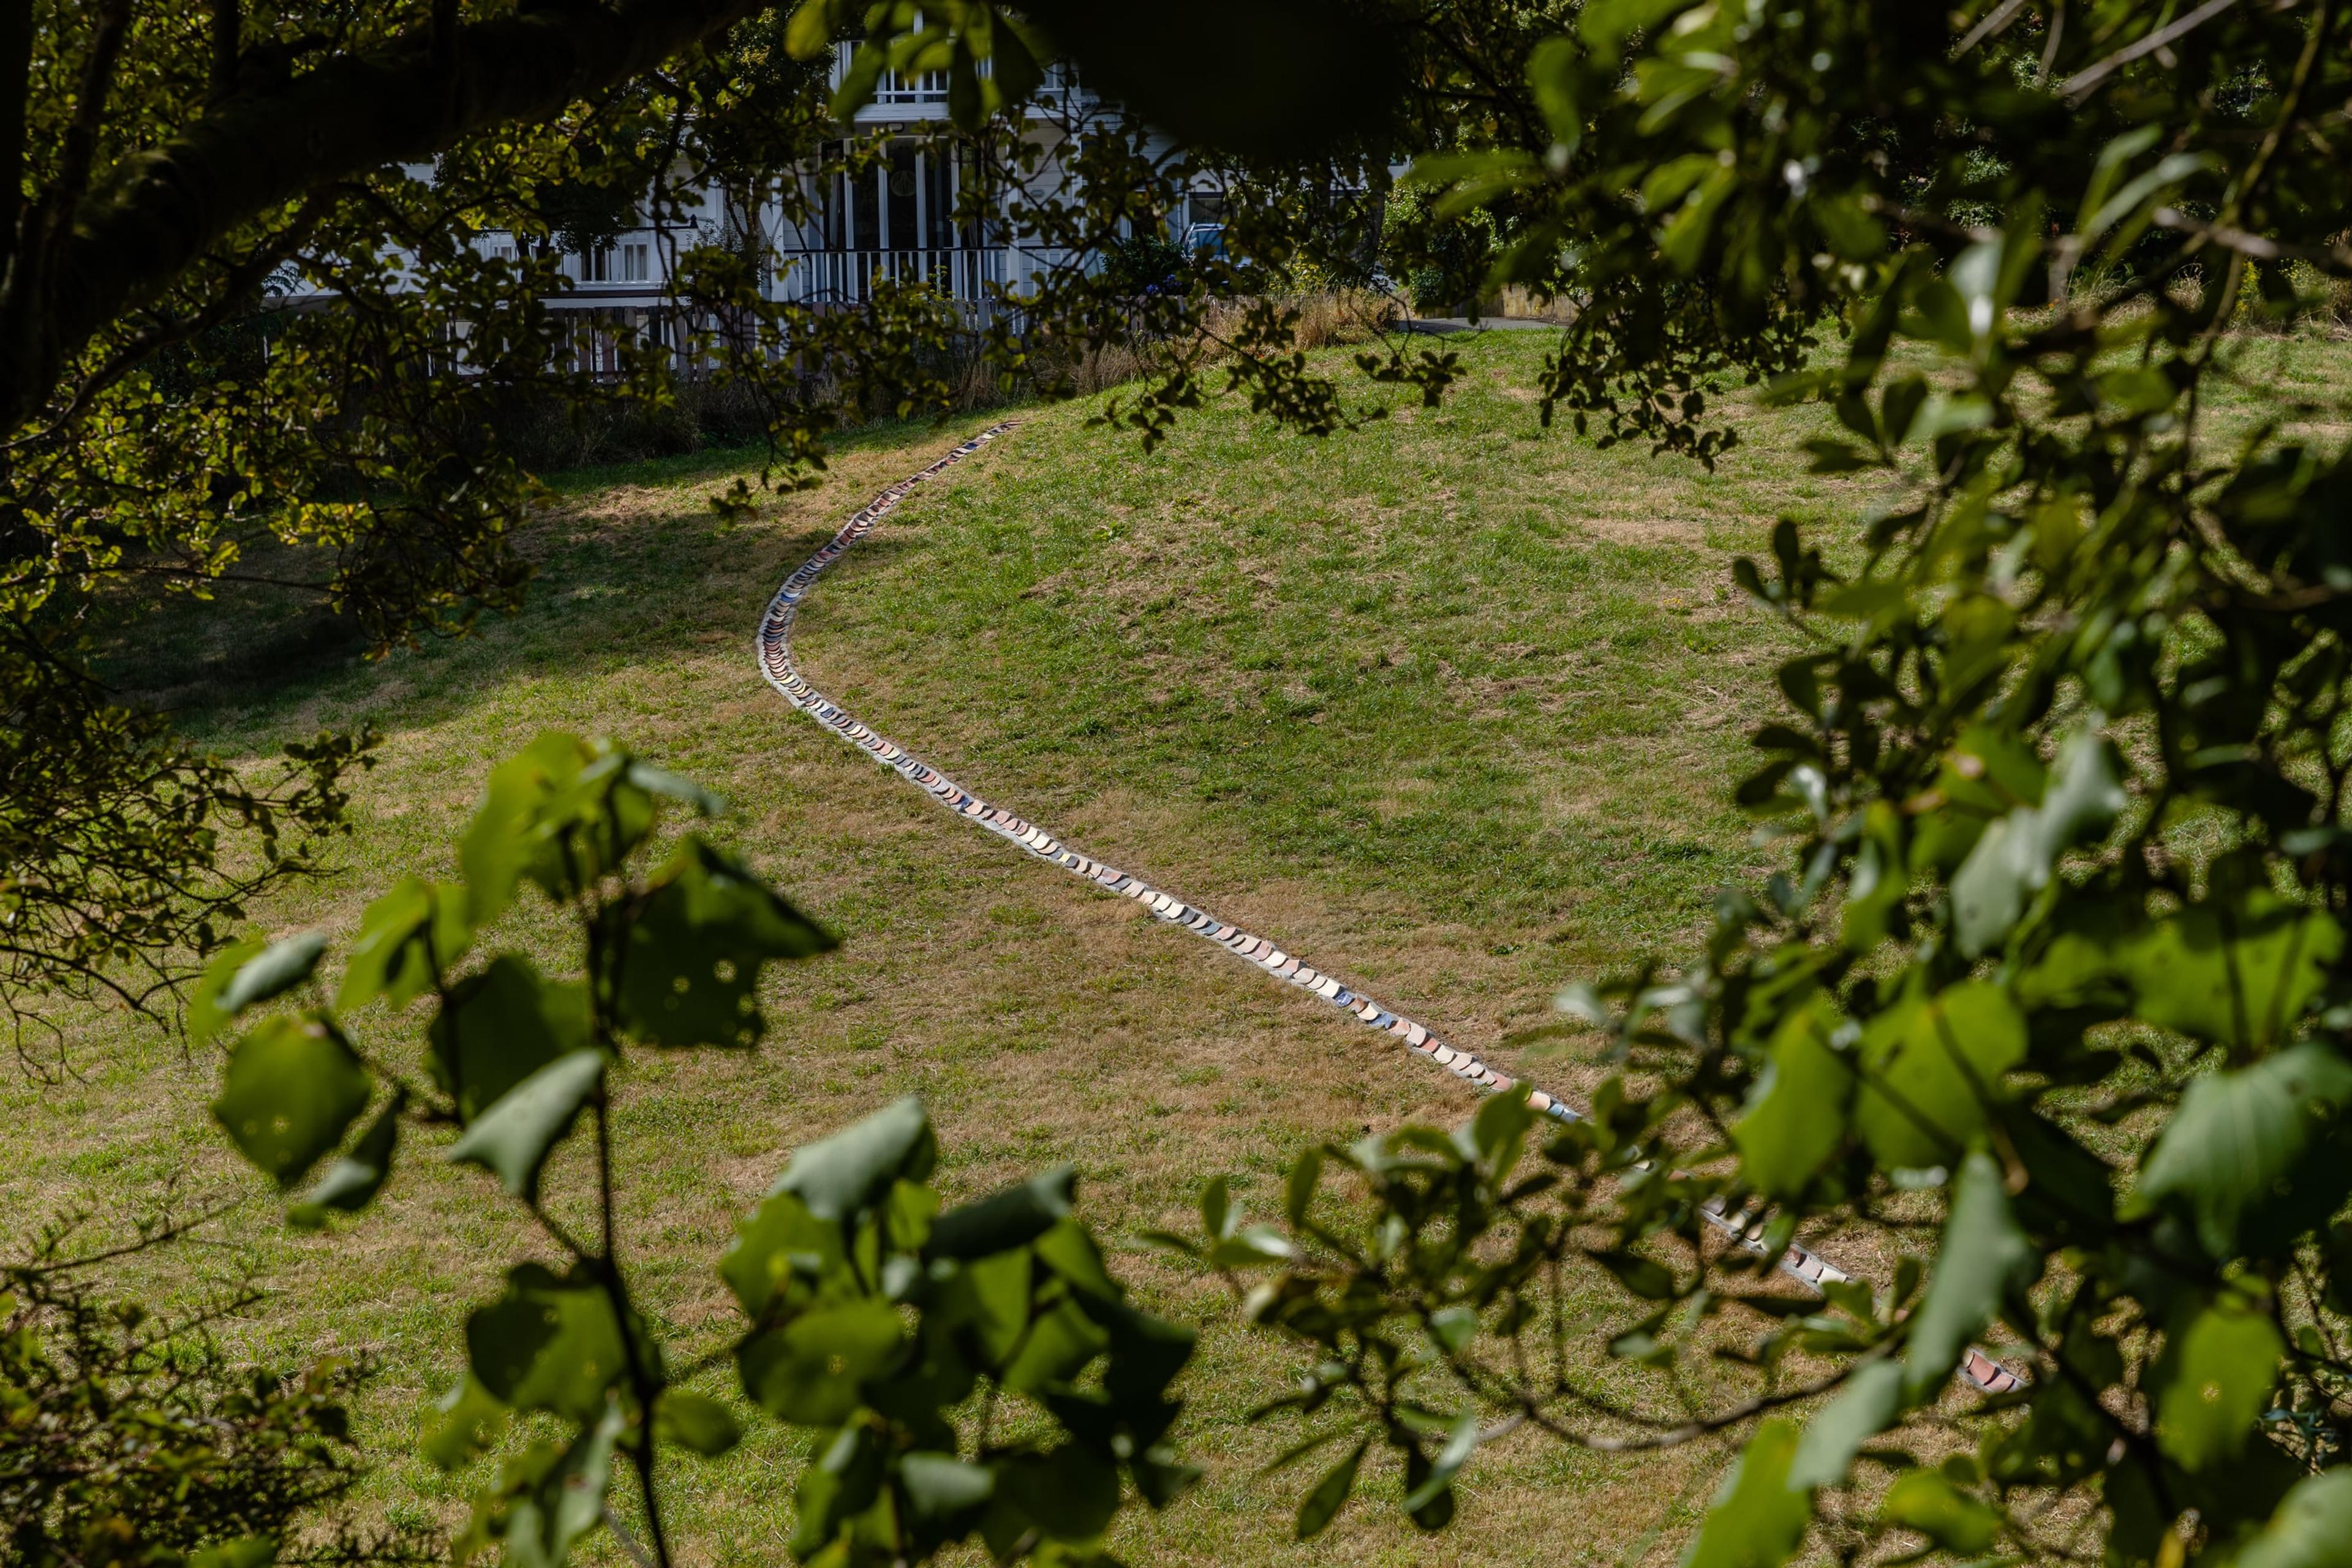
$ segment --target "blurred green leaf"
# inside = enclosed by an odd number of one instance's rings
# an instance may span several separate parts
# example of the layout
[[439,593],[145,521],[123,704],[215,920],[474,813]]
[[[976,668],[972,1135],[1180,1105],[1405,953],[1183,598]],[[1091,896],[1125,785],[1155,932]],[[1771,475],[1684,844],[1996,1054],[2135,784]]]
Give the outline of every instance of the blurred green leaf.
[[1473,1341],[1480,1325],[1479,1315],[1475,1308],[1459,1303],[1438,1310],[1430,1316],[1430,1332],[1449,1352],[1461,1352]]
[[1221,1173],[1211,1177],[1203,1185],[1198,1206],[1204,1233],[1213,1240],[1223,1240],[1230,1237],[1238,1226],[1239,1215],[1231,1204],[1229,1178]]
[[369,905],[363,914],[360,931],[351,949],[335,1005],[345,1013],[352,1012],[381,997],[400,1007],[434,986],[436,971],[445,974],[463,955],[473,938],[462,891],[410,876]]
[[1408,1492],[1402,1505],[1409,1514],[1425,1510],[1450,1489],[1454,1479],[1474,1455],[1480,1441],[1480,1425],[1478,1412],[1475,1405],[1457,1416],[1450,1429],[1447,1441],[1433,1462],[1429,1474]]
[[1979,1135],[2007,1071],[2025,1059],[2027,1043],[2024,1019],[2004,990],[1990,982],[1968,981],[1929,998],[1902,1002],[1864,1026],[1860,1049],[1862,1084],[1853,1112],[1855,1123],[1881,1166],[1890,1169],[1934,1167],[1952,1163]]
[[2136,1206],[2175,1205],[2190,1217],[2200,1243],[2216,1258],[2280,1255],[2302,1231],[2326,1220],[2352,1190],[2352,1162],[2346,1159],[2338,1126],[2345,1108],[2352,1103],[2352,1068],[2328,1046],[2308,1041],[2247,1068],[2215,1074],[2192,1082],[2143,1162],[2135,1193]]
[[740,1441],[743,1432],[726,1405],[708,1396],[673,1388],[665,1390],[655,1410],[656,1436],[704,1457],[714,1458],[731,1450]]
[[1619,46],[1634,34],[1653,29],[1686,8],[1690,0],[1598,0],[1580,12],[1576,29],[1580,39],[1597,53],[1612,59]]
[[1285,1191],[1286,1217],[1295,1229],[1306,1225],[1320,1181],[1324,1162],[1321,1150],[1310,1147],[1297,1157],[1286,1175]]
[[2270,1406],[2285,1346],[2267,1312],[2243,1290],[2226,1290],[2203,1306],[2187,1324],[2168,1336],[2157,1377],[2156,1431],[2158,1448],[2186,1470],[2198,1471],[2238,1456],[2254,1436],[2257,1418]]
[[625,1028],[649,1044],[672,1047],[753,1045],[765,1030],[756,1002],[761,963],[830,951],[838,944],[751,872],[697,837],[689,837],[655,875],[653,889],[639,907],[621,914],[607,943],[616,964],[611,990]]
[[547,981],[522,955],[502,952],[479,973],[456,984],[427,1030],[432,1050],[428,1062],[436,1083],[453,1096],[462,1121],[470,1123],[518,1085],[551,1063],[592,1046],[590,1004],[586,987],[577,983]]
[[1359,1440],[1347,1455],[1327,1473],[1299,1504],[1295,1521],[1295,1538],[1300,1541],[1311,1540],[1324,1532],[1352,1493],[1360,1467],[1370,1443],[1369,1437]]
[[1592,1258],[1612,1274],[1625,1289],[1635,1296],[1651,1300],[1671,1300],[1675,1294],[1675,1279],[1672,1271],[1655,1260],[1622,1251],[1611,1250],[1593,1253]]
[[794,1194],[818,1219],[840,1222],[856,1213],[878,1207],[896,1181],[924,1182],[937,1162],[937,1142],[920,1097],[908,1095],[843,1131],[802,1147],[795,1152],[771,1192]]
[[588,742],[568,734],[551,731],[492,771],[483,803],[459,845],[468,916],[476,926],[488,923],[509,906],[520,881],[530,879],[553,899],[565,900],[616,868],[651,829],[655,814],[653,796],[631,777],[634,761],[604,742]]
[[1052,1538],[1066,1542],[1093,1542],[1108,1528],[1118,1508],[1119,1490],[1118,1472],[1108,1458],[1082,1443],[1064,1442],[1044,1454],[1017,1455],[1000,1470],[999,1492]]
[[[1686,274],[1696,270],[1713,229],[1717,210],[1738,189],[1735,174],[1727,168],[1711,172],[1684,201],[1663,228],[1657,244],[1661,254],[1671,266]],[[1712,73],[1692,73],[1691,87],[1712,85]]]
[[531,1074],[483,1112],[446,1154],[449,1162],[476,1164],[496,1174],[508,1192],[528,1203],[536,1203],[540,1173],[551,1149],[570,1130],[578,1114],[600,1091],[609,1058],[593,1048],[572,1052]]
[[1177,1460],[1173,1450],[1165,1445],[1154,1445],[1129,1461],[1138,1489],[1150,1507],[1156,1510],[1167,1508],[1193,1488],[1203,1478],[1203,1468]]
[[1809,1494],[1790,1484],[1789,1473],[1799,1438],[1794,1423],[1776,1417],[1760,1424],[1724,1478],[1698,1532],[1683,1552],[1681,1568],[1777,1568],[1793,1555],[1811,1520]]
[[1197,1343],[1194,1331],[1115,1300],[1079,1296],[1077,1305],[1108,1337],[1108,1360],[1102,1377],[1104,1389],[1132,1426],[1149,1425],[1163,1414],[1158,1404],[1190,1361]]
[[609,1405],[565,1447],[539,1442],[505,1465],[498,1490],[478,1502],[474,1526],[456,1543],[456,1554],[462,1563],[482,1539],[495,1539],[503,1543],[506,1568],[560,1568],[572,1549],[604,1521],[613,1450],[626,1425],[617,1405]]
[[888,1371],[904,1351],[904,1337],[897,1310],[884,1301],[864,1300],[814,1309],[777,1328],[757,1333],[738,1350],[739,1363],[746,1393],[771,1415],[792,1425],[818,1427],[837,1426],[856,1411],[866,1397],[860,1384]]
[[276,1541],[267,1536],[246,1536],[205,1547],[191,1553],[186,1559],[187,1568],[263,1568],[278,1560],[279,1547]]
[[678,801],[693,807],[698,815],[709,817],[722,815],[727,808],[724,799],[698,783],[641,761],[632,760],[625,768],[625,778],[628,784],[646,792]]
[[505,1292],[467,1317],[466,1334],[471,1373],[488,1393],[517,1410],[550,1410],[583,1425],[597,1420],[605,1410],[606,1392],[626,1377],[627,1363],[622,1328],[606,1294],[583,1271],[560,1277],[540,1264],[526,1263],[509,1270]]
[[1998,1520],[1991,1508],[1959,1490],[1938,1469],[1913,1469],[1896,1478],[1882,1506],[1882,1517],[1888,1522],[1918,1531],[1944,1550],[1968,1558],[1986,1552],[1998,1537]]
[[1457,1132],[1457,1145],[1482,1163],[1491,1179],[1498,1183],[1507,1178],[1524,1152],[1527,1133],[1540,1114],[1530,1104],[1527,1089],[1517,1087],[1487,1096],[1463,1131],[1466,1139]]
[[352,1121],[364,1110],[370,1095],[367,1072],[341,1034],[328,1019],[278,1016],[264,1019],[231,1047],[222,1092],[212,1107],[213,1115],[247,1158],[284,1190],[291,1187],[318,1160],[339,1144]]
[[443,1470],[457,1470],[495,1442],[504,1431],[509,1415],[509,1406],[483,1387],[469,1370],[449,1390],[432,1403],[425,1412],[420,1445],[427,1458]]
[[2039,1274],[2042,1257],[2016,1225],[2000,1165],[1989,1155],[1978,1151],[1965,1157],[1952,1184],[1950,1207],[1926,1295],[1913,1321],[1905,1363],[1905,1397],[1915,1403],[1933,1396],[1951,1374],[1969,1342],[1990,1321],[2009,1293],[2024,1290]]
[[803,1470],[795,1492],[797,1524],[787,1546],[799,1561],[813,1558],[847,1525],[878,1500],[885,1477],[885,1458],[880,1442],[871,1426],[855,1426],[842,1429]]
[[1066,1300],[1033,1321],[1026,1339],[1001,1378],[1006,1388],[1024,1392],[1041,1392],[1071,1383],[1087,1364],[1110,1346],[1110,1335],[1072,1300]]
[[[1850,198],[1837,194],[1815,197],[1808,207],[1815,226],[1832,253],[1846,261],[1860,262],[1874,259],[1885,250],[1886,236],[1884,226],[1864,211]],[[1888,435],[1890,441],[1900,441],[1903,432],[1889,423]]]
[[1903,1406],[1904,1373],[1900,1363],[1883,1360],[1867,1363],[1855,1370],[1840,1394],[1808,1423],[1793,1456],[1788,1476],[1789,1486],[1805,1491],[1845,1483],[1856,1455],[1864,1445],[1891,1426]]
[[2263,1047],[2287,1035],[2321,987],[2344,946],[2343,929],[2331,915],[2256,889],[2239,898],[2209,900],[2154,923],[2124,942],[2118,963],[2134,989],[2136,1013],[2151,1023],[2242,1048]]
[[205,969],[191,994],[186,1025],[192,1043],[202,1044],[247,1008],[281,994],[310,978],[325,949],[325,937],[316,932],[303,932],[267,944],[255,941],[236,944],[216,955]]
[[399,1119],[407,1103],[405,1090],[396,1089],[391,1100],[347,1154],[334,1163],[289,1212],[288,1220],[299,1228],[316,1228],[325,1223],[327,1211],[357,1212],[372,1201],[387,1178],[399,1131]]
[[1058,1224],[1034,1243],[1034,1255],[1076,1291],[1101,1300],[1118,1300],[1121,1292],[1103,1266],[1100,1251],[1086,1228],[1073,1218]]
[[1853,1070],[1827,1042],[1835,1016],[1825,1003],[1794,1011],[1774,1035],[1767,1060],[1749,1094],[1746,1112],[1731,1130],[1740,1153],[1742,1178],[1758,1192],[1778,1198],[1796,1198],[1843,1139],[1846,1103],[1853,1084]]
[[1542,39],[1529,54],[1526,76],[1538,106],[1544,116],[1554,144],[1573,150],[1581,141],[1584,126],[1580,102],[1580,84],[1587,69],[1585,54],[1571,38],[1562,37]]
[[1905,858],[1898,816],[1889,802],[1873,802],[1864,814],[1863,834],[1849,877],[1847,893],[1841,906],[1841,937],[1847,948],[1867,952],[1887,936],[1892,920],[1909,891],[1910,879]]
[[1023,1183],[940,1215],[932,1223],[925,1252],[930,1257],[963,1259],[978,1258],[1028,1245],[1069,1214],[1076,1173],[1066,1164],[1045,1171]]
[[765,1312],[775,1291],[788,1281],[796,1264],[816,1278],[828,1277],[842,1266],[845,1256],[841,1226],[816,1218],[796,1193],[776,1193],[769,1196],[750,1215],[736,1223],[737,1237],[722,1257],[719,1269],[748,1315],[757,1319]]
[[2330,1568],[2342,1561],[2346,1542],[2352,1539],[2352,1469],[2336,1468],[2299,1481],[2276,1510],[2267,1526],[2237,1554],[2233,1568]]
[[925,1323],[957,1335],[981,1369],[1000,1373],[1023,1342],[1031,1318],[1031,1254],[1016,1248],[970,1262],[956,1269],[931,1298]]
[[221,950],[211,958],[191,991],[184,1023],[191,1043],[200,1045],[207,1042],[233,1016],[222,1006],[221,997],[245,964],[267,950],[268,943],[257,936],[236,942]]
[[907,1454],[899,1462],[900,1483],[917,1515],[933,1521],[948,1521],[985,1504],[995,1492],[995,1476],[987,1467],[967,1463],[949,1454],[919,1452]]
[[2031,899],[2047,885],[2061,853],[2106,828],[2126,802],[2109,744],[2087,729],[2075,731],[2063,742],[2049,789],[2035,804],[2019,806],[1988,826],[1950,883],[1954,928],[1962,952],[1972,956],[1996,947],[2021,918]]
[[802,0],[790,17],[785,37],[787,48],[794,59],[808,60],[818,58],[831,47],[835,35],[845,28],[856,12],[845,0]]

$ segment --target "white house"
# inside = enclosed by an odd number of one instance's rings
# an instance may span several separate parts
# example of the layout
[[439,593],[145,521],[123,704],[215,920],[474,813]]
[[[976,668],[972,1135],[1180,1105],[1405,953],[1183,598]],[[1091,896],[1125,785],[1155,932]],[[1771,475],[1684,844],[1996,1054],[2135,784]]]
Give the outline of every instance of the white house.
[[[861,135],[885,132],[884,156],[859,173],[785,173],[779,179],[798,182],[801,201],[793,205],[772,198],[747,216],[713,188],[676,221],[621,232],[607,248],[562,259],[571,289],[548,301],[556,311],[578,317],[579,368],[604,373],[617,368],[616,343],[623,339],[664,334],[677,310],[667,289],[671,268],[680,252],[709,243],[752,244],[765,259],[761,287],[769,299],[822,306],[862,303],[879,280],[924,283],[982,315],[1002,299],[1027,294],[1038,274],[1068,262],[1064,253],[1016,244],[1005,225],[956,218],[959,199],[973,174],[968,150],[949,134],[945,73],[911,79],[887,75],[851,127]],[[1063,177],[1053,147],[1097,110],[1058,68],[1051,68],[1025,135],[1046,147],[1035,180],[1042,184]],[[1216,216],[1215,193],[1202,192],[1171,219],[1177,234]],[[486,250],[512,252],[513,238],[493,235],[481,241]],[[836,87],[845,68],[845,52],[831,68]]]

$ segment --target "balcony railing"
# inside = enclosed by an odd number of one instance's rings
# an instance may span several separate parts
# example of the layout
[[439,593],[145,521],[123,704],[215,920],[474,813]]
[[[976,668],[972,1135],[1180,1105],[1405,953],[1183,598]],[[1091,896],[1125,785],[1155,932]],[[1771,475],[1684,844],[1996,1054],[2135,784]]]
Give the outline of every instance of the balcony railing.
[[1002,247],[932,250],[861,250],[787,252],[781,257],[777,289],[782,298],[798,302],[857,304],[871,299],[877,279],[903,285],[924,284],[960,302],[976,303],[987,300],[991,285],[1001,285],[1007,281],[1007,257]]
[[884,72],[877,84],[874,102],[883,105],[938,105],[946,103],[948,93],[947,72],[932,70],[909,79],[895,72]]
[[[877,107],[944,106],[948,97],[948,79],[945,71],[929,71],[910,78],[896,71],[882,72],[867,109]],[[837,91],[846,76],[852,47],[845,46],[836,48],[827,85]]]
[[[880,75],[872,100],[859,110],[860,115],[875,115],[879,110],[918,108],[943,110],[948,99],[948,73],[929,70],[912,77],[887,70]],[[1049,104],[1070,98],[1075,88],[1066,66],[1059,62],[1047,63],[1037,97]],[[853,46],[837,47],[829,75],[829,87],[837,91],[846,76]],[[993,74],[992,61],[978,61],[978,72],[984,77]],[[898,118],[877,114],[877,119]]]

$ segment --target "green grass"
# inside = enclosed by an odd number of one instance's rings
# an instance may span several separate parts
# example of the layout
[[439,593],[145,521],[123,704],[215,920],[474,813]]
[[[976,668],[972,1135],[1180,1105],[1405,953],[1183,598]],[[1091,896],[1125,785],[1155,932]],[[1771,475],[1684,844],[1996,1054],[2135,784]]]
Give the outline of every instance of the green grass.
[[[1804,476],[1795,443],[1826,428],[1819,411],[1756,415],[1717,473],[1541,430],[1523,394],[1541,342],[1505,334],[1463,346],[1473,377],[1454,401],[1319,442],[1215,405],[1150,457],[1074,406],[1029,412],[1013,436],[912,500],[820,584],[796,634],[803,672],[875,726],[1003,805],[1283,945],[1538,1082],[1573,1093],[1591,1074],[1570,1055],[1504,1047],[1563,980],[1685,951],[1714,889],[1760,863],[1727,796],[1791,636],[1733,596],[1729,556],[1759,550],[1775,517],[1844,523],[1867,486]],[[1081,1168],[1083,1207],[1149,1305],[1204,1329],[1180,1440],[1211,1477],[1172,1511],[1123,1525],[1114,1547],[1135,1563],[1591,1563],[1664,1560],[1724,1459],[1720,1447],[1613,1460],[1515,1438],[1478,1460],[1452,1535],[1433,1547],[1382,1504],[1355,1507],[1311,1550],[1291,1543],[1287,1511],[1306,1479],[1254,1474],[1284,1439],[1242,1419],[1286,1376],[1283,1356],[1240,1335],[1224,1300],[1136,1243],[1140,1228],[1177,1219],[1205,1174],[1229,1170],[1262,1208],[1279,1164],[1309,1142],[1471,1110],[1468,1090],[1319,1005],[955,821],[776,699],[753,671],[750,632],[773,584],[866,495],[988,421],[868,433],[846,447],[827,484],[730,531],[702,506],[740,461],[722,455],[564,479],[562,504],[525,542],[541,572],[522,615],[372,666],[308,620],[236,638],[193,612],[165,618],[160,646],[118,650],[126,682],[165,693],[215,745],[247,754],[322,724],[376,721],[389,736],[333,878],[256,913],[273,930],[311,924],[347,937],[370,896],[406,871],[443,875],[488,766],[549,727],[613,734],[732,799],[722,834],[845,937],[841,953],[783,971],[765,997],[774,1028],[761,1052],[633,1058],[618,1124],[625,1233],[654,1311],[686,1354],[725,1343],[733,1310],[712,1268],[730,1226],[798,1144],[915,1089],[934,1107],[950,1193],[966,1196],[1055,1160]],[[405,1455],[415,1406],[455,1374],[462,1316],[535,1240],[481,1180],[411,1150],[382,1211],[326,1238],[289,1237],[205,1121],[215,1059],[103,1019],[78,1028],[67,1082],[0,1079],[0,1209],[21,1226],[79,1200],[119,1213],[180,1190],[245,1200],[223,1224],[278,1293],[248,1348],[281,1359],[335,1345],[381,1358],[362,1433],[387,1461],[373,1492],[386,1509],[446,1519],[461,1489]],[[757,1424],[754,1439],[721,1463],[680,1468],[677,1534],[696,1563],[781,1561],[800,1442]],[[2283,344],[2281,375],[2324,385],[2342,351]],[[410,1040],[415,1020],[365,1016],[375,1042]],[[524,915],[514,935],[552,960],[544,918]],[[1598,1294],[1582,1326],[1599,1337],[1618,1319]]]

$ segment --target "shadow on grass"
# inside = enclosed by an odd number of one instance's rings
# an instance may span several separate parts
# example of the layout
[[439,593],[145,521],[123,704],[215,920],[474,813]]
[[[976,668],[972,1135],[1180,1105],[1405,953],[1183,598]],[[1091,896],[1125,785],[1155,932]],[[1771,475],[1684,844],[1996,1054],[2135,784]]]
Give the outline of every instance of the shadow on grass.
[[[545,479],[560,502],[520,529],[516,546],[534,572],[518,612],[483,617],[468,631],[429,635],[373,660],[363,629],[311,592],[245,582],[219,583],[208,600],[180,594],[118,602],[94,647],[96,672],[117,694],[143,708],[167,712],[201,742],[232,751],[266,750],[315,724],[350,725],[398,710],[402,722],[429,722],[511,680],[559,674],[592,678],[673,647],[683,649],[723,631],[748,642],[774,584],[827,539],[865,494],[846,492],[803,525],[784,529],[767,520],[730,526],[710,512],[703,485],[756,472],[766,452],[752,447],[566,471]],[[898,421],[845,433],[831,449],[836,458],[929,444],[1006,416],[983,413],[944,425]],[[289,583],[322,578],[329,567],[326,552],[291,549],[264,538],[247,549],[241,570]],[[908,542],[885,537],[860,546],[860,563],[884,562]],[[585,515],[568,502],[609,492],[614,500]]]

